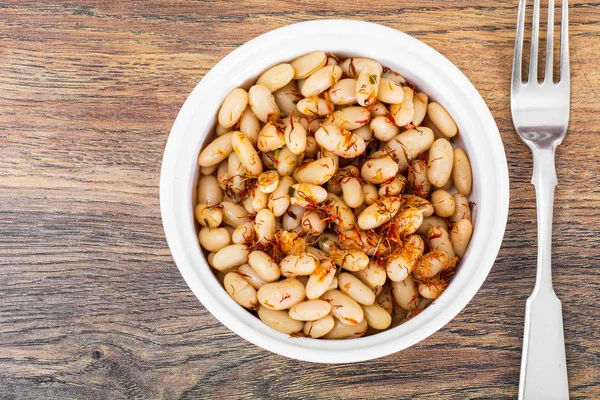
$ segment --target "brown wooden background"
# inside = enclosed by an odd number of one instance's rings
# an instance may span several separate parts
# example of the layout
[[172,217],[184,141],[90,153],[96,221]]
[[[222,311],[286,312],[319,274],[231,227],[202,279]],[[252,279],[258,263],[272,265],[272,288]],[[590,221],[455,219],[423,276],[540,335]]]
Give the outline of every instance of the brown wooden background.
[[[529,183],[532,163],[528,149],[517,140],[509,114],[509,85],[517,1],[307,1],[193,1],[189,0],[113,1],[60,1],[0,0],[0,399],[215,398],[516,398],[525,302],[533,287],[535,268],[535,207],[533,187]],[[185,284],[171,258],[162,232],[158,196],[160,163],[167,135],[181,105],[198,80],[222,57],[251,38],[276,27],[313,18],[349,18],[378,22],[410,33],[443,53],[471,79],[490,107],[501,130],[508,158],[511,183],[511,207],[506,237],[495,266],[480,292],[459,316],[439,332],[411,349],[374,361],[353,365],[311,365],[268,353],[234,335],[204,309]],[[554,279],[556,291],[563,302],[571,398],[600,398],[600,226],[599,158],[600,144],[600,2],[571,0],[572,109],[570,131],[559,150],[554,245]]]

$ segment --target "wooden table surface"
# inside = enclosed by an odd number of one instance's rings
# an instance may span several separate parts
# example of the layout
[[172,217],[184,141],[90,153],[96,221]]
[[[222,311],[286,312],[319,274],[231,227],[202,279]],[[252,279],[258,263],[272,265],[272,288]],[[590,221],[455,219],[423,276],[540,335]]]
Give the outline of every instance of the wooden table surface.
[[[410,2],[294,1],[78,1],[0,0],[0,399],[243,398],[516,398],[518,383],[525,301],[533,289],[536,257],[535,199],[530,180],[532,163],[529,151],[516,137],[509,113],[509,86],[516,14],[516,1],[414,1]],[[226,54],[255,36],[290,23],[317,18],[348,18],[377,22],[407,32],[439,50],[465,73],[487,102],[499,126],[507,154],[511,184],[510,214],[505,239],[496,263],[480,292],[452,322],[429,338],[407,350],[377,360],[353,365],[320,365],[304,363],[268,353],[233,334],[204,309],[183,281],[170,255],[162,229],[159,208],[159,173],[163,149],[177,112],[194,85]],[[570,130],[559,152],[554,234],[554,285],[563,306],[571,398],[600,398],[600,273],[600,193],[598,188],[600,139],[600,2],[571,0],[571,42],[572,96]]]

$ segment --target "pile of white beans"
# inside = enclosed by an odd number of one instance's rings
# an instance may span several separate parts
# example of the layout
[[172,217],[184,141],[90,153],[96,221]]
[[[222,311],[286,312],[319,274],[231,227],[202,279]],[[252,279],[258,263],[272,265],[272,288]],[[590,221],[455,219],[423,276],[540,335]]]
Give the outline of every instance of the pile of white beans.
[[266,325],[284,333],[314,338],[337,339],[357,337],[394,326],[420,312],[445,290],[473,234],[469,199],[472,183],[471,165],[466,154],[449,140],[458,133],[457,125],[445,109],[399,75],[368,58],[340,58],[317,51],[266,70],[248,91],[239,87],[228,94],[219,110],[216,138],[203,149],[198,158],[201,175],[198,182],[195,218],[200,225],[199,244],[209,252],[207,258],[228,294],[243,307],[254,311]]

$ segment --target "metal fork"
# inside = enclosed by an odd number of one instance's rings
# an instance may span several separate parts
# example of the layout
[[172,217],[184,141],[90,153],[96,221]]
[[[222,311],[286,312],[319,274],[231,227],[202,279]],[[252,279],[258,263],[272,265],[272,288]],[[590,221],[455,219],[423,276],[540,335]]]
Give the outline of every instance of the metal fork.
[[537,82],[540,0],[534,0],[532,34],[528,82],[523,82],[521,69],[522,59],[526,0],[520,0],[514,56],[511,95],[511,111],[514,125],[522,141],[530,147],[534,159],[532,182],[536,188],[537,209],[538,251],[536,284],[533,293],[527,300],[519,392],[519,399],[536,400],[569,399],[561,303],[553,291],[551,276],[551,249],[554,190],[557,183],[554,159],[556,147],[563,141],[568,125],[570,101],[570,82],[568,40],[568,0],[562,0],[562,15],[560,44],[560,79],[558,83],[553,83],[553,54],[554,0],[549,0],[545,74],[543,83]]

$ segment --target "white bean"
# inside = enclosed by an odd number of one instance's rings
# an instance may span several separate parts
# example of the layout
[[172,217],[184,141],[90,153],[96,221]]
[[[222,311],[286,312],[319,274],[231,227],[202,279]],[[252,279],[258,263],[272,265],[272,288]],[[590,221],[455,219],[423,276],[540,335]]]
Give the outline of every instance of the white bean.
[[372,304],[370,305],[362,306],[363,311],[365,319],[369,327],[379,330],[387,329],[391,325],[392,319],[390,314],[382,307],[377,304]]
[[392,282],[392,293],[395,303],[403,309],[406,310],[412,310],[418,307],[420,302],[420,298],[417,289],[416,285],[410,274],[407,278],[402,281],[398,282]]
[[217,125],[215,131],[217,137],[220,136],[221,136],[226,133],[233,130],[233,126],[231,127],[224,127],[221,125],[217,123]]
[[343,194],[343,200],[348,206],[352,208],[356,208],[362,205],[364,201],[364,194],[362,190],[361,183],[357,177],[350,176],[343,179],[340,184]]
[[201,225],[205,227],[214,228],[218,227],[221,223],[223,218],[223,213],[220,207],[216,206],[208,206],[205,204],[201,203],[196,206],[194,211],[196,220]]
[[393,219],[393,223],[395,227],[396,234],[401,237],[410,235],[416,232],[421,225],[423,221],[423,217],[422,213],[419,209],[412,207],[404,207]]
[[402,175],[398,174],[392,180],[385,182],[381,184],[378,190],[378,194],[381,196],[396,196],[401,194],[404,190],[407,182],[406,178]]
[[446,191],[442,189],[438,189],[431,194],[431,203],[434,209],[436,215],[443,218],[447,218],[451,217],[454,213],[456,208],[454,198]]
[[427,238],[429,242],[429,248],[439,250],[445,252],[447,255],[449,260],[455,259],[455,254],[450,238],[448,231],[442,227],[432,227],[427,233]]
[[198,203],[203,203],[209,205],[214,205],[220,203],[223,199],[223,192],[219,185],[216,177],[212,175],[209,175],[200,177],[198,184]]
[[204,176],[209,176],[213,174],[214,174],[215,170],[216,172],[220,164],[216,164],[208,167],[199,167],[200,174]]
[[374,104],[377,100],[381,71],[370,65],[364,67],[357,77],[356,84],[356,98],[359,105],[364,106],[368,106]]
[[407,82],[405,78],[400,74],[396,72],[392,71],[387,71],[382,73],[382,78],[388,79],[394,82],[401,84],[406,84]]
[[402,88],[404,95],[402,103],[398,104],[392,104],[390,107],[390,113],[394,120],[396,125],[401,126],[405,126],[411,123],[414,118],[415,109],[413,100],[414,98],[414,91],[406,86]]
[[430,202],[423,198],[422,197],[410,194],[403,194],[402,197],[404,201],[404,205],[408,207],[413,207],[418,209],[423,215],[423,217],[428,217],[432,215],[434,211],[433,207]]
[[253,112],[259,120],[264,123],[268,122],[269,116],[281,113],[269,88],[263,85],[253,85],[248,92],[249,96],[249,104]]
[[302,218],[305,212],[304,207],[297,205],[291,205],[284,214],[282,218],[282,227],[287,231],[292,231],[298,228],[302,229],[301,228],[301,224]]
[[413,103],[414,107],[414,114],[412,124],[415,126],[419,126],[422,122],[426,115],[427,111],[428,99],[428,95],[423,92],[419,92],[414,95]]
[[390,284],[386,283],[387,284],[383,285],[381,293],[378,294],[376,298],[376,303],[384,309],[391,315],[394,310],[393,298]]
[[325,66],[309,76],[301,89],[301,92],[304,97],[309,97],[316,96],[328,89],[340,79],[342,75],[342,69],[338,66]]
[[327,200],[323,204],[326,208],[329,216],[333,217],[333,222],[342,230],[353,229],[356,223],[356,219],[349,206],[338,196],[328,192],[327,196]]
[[445,220],[437,216],[430,216],[424,218],[422,222],[417,231],[418,234],[425,236],[428,234],[430,228],[435,227],[440,227],[446,230],[449,228]]
[[304,323],[303,333],[312,338],[319,338],[323,336],[332,330],[335,324],[335,319],[331,315],[327,315],[322,318],[315,321],[308,321]]
[[258,177],[258,189],[262,192],[268,194],[274,192],[278,186],[279,182],[279,176],[276,171],[271,170],[261,173]]
[[306,143],[307,137],[306,129],[299,123],[294,123],[291,116],[290,118],[290,123],[286,128],[284,132],[284,138],[286,145],[292,153],[297,155],[303,153],[306,147]]
[[[391,139],[383,144],[383,149],[385,154],[391,156],[398,165],[398,171],[404,173],[408,168],[408,164],[405,147],[403,143],[399,141],[400,135],[397,135]],[[371,153],[371,157],[373,156]]]
[[229,232],[224,228],[211,228],[205,227],[200,230],[199,235],[199,241],[202,247],[211,252],[217,252],[231,243],[231,238]]
[[352,131],[352,133],[353,133],[361,138],[367,143],[373,139],[373,133],[371,130],[369,125],[364,125]]
[[412,129],[408,129],[397,136],[390,141],[396,141],[400,143],[407,160],[411,161],[430,148],[434,141],[434,135],[432,129],[422,126]]
[[385,116],[389,114],[389,111],[385,105],[381,102],[377,102],[371,109],[371,115],[372,117],[379,116]]
[[200,152],[198,159],[198,164],[202,167],[209,167],[217,164],[226,159],[233,150],[232,141],[232,132],[228,132],[221,136],[220,136],[215,139]]
[[362,186],[362,188],[364,195],[364,202],[367,206],[372,204],[379,199],[378,189],[377,188],[374,184],[370,183],[367,183]]
[[354,325],[348,325],[336,318],[334,318],[334,326],[328,333],[323,336],[324,339],[332,340],[333,339],[345,339],[356,338],[364,336],[368,327],[366,319],[362,318],[364,319],[358,324]]
[[419,236],[413,235],[396,251],[390,255],[387,261],[386,268],[387,275],[391,281],[399,282],[405,279],[415,268],[424,250],[424,242]]
[[439,250],[433,249],[428,253],[423,256],[414,271],[414,276],[419,279],[423,280],[434,277],[444,269],[448,262],[448,256],[446,252]]
[[321,235],[318,241],[318,245],[320,249],[328,255],[330,254],[330,250],[332,246],[334,246],[339,247],[338,238],[338,236],[332,233],[327,232],[322,235]]
[[290,197],[288,193],[289,188],[295,183],[292,178],[287,176],[281,178],[276,189],[270,195],[268,203],[268,207],[273,213],[276,217],[282,216],[288,208],[290,204]]
[[226,224],[236,228],[242,224],[249,221],[247,212],[244,207],[238,204],[229,201],[225,201],[221,203],[223,214],[223,221]]
[[261,191],[258,185],[252,187],[249,198],[248,196],[245,201],[250,200],[250,206],[251,204],[250,210],[247,211],[250,213],[257,213],[267,207],[269,196],[269,194]]
[[453,197],[455,204],[455,210],[454,214],[450,218],[450,220],[455,223],[463,219],[471,220],[471,214],[470,205],[468,199],[463,195],[459,193],[455,193]]
[[285,140],[283,130],[277,126],[270,122],[269,122],[262,128],[258,136],[257,141],[257,148],[262,152],[268,152],[282,148],[285,144]]
[[289,176],[293,173],[295,169],[298,164],[298,156],[291,152],[287,146],[285,146],[279,150],[275,152],[275,157],[277,160],[277,171],[280,176]]
[[427,110],[427,114],[432,122],[435,126],[444,136],[448,137],[452,137],[456,135],[458,131],[457,127],[455,122],[443,106],[436,102],[432,102],[428,104]]
[[348,131],[353,131],[369,123],[370,117],[370,113],[367,108],[359,106],[353,106],[349,107],[346,107],[340,110],[335,111],[331,116],[326,119],[325,123],[335,125],[343,128]]
[[367,182],[375,184],[380,184],[393,178],[398,172],[398,164],[389,156],[385,156],[380,158],[369,158],[363,165],[361,171],[361,177]]
[[305,296],[305,289],[303,284],[298,279],[292,278],[288,278],[281,281],[269,283],[265,285],[258,290],[258,299],[261,305],[274,310],[282,310],[287,309],[301,302]]
[[292,319],[289,315],[287,311],[273,310],[266,307],[260,306],[258,310],[258,316],[266,325],[280,332],[287,334],[295,333],[301,331],[304,326],[303,322]]
[[338,276],[334,277],[332,281],[327,290],[333,290],[338,289],[339,285],[338,284],[338,279],[337,277]]
[[302,98],[299,91],[296,81],[291,80],[288,84],[274,92],[273,94],[275,101],[279,108],[281,113],[285,115],[292,115],[297,113],[296,105]]
[[360,271],[353,272],[354,275],[376,292],[380,290],[386,282],[386,272],[384,268],[375,261],[371,260],[366,268]]
[[246,308],[251,309],[256,309],[258,304],[257,301],[257,293],[255,288],[240,274],[236,272],[228,272],[224,278],[223,285],[227,292],[237,303]]
[[298,183],[291,186],[288,192],[291,196],[290,199],[292,205],[298,205],[302,207],[308,206],[312,204],[318,204],[326,200],[328,193],[326,192],[328,191],[317,185],[308,184],[304,183]]
[[244,89],[238,88],[235,89],[227,95],[219,111],[218,117],[218,121],[221,126],[225,128],[229,128],[235,125],[246,108],[249,101],[249,95]]
[[237,266],[246,263],[248,260],[249,249],[245,245],[241,244],[231,244],[219,250],[215,255],[212,261],[212,266],[219,271],[223,271],[229,268]]
[[447,283],[441,279],[437,278],[433,278],[418,284],[418,289],[419,293],[423,298],[430,299],[435,299],[439,297],[445,289],[447,287]]
[[242,244],[247,243],[254,239],[255,234],[252,222],[248,221],[236,227],[231,234],[232,242],[236,244]]
[[452,245],[456,254],[457,255],[462,258],[463,257],[469,243],[472,233],[473,228],[471,222],[467,219],[462,219],[455,224],[451,232],[451,239]]
[[379,74],[382,74],[383,69],[380,63],[372,59],[366,58],[346,58],[340,65],[343,71],[345,76],[351,77],[355,77],[359,75],[365,67],[370,67]]
[[327,182],[337,171],[337,166],[333,157],[323,157],[316,160],[306,162],[299,166],[294,172],[293,176],[295,180],[301,183],[306,183],[316,185],[321,185]]
[[247,189],[247,184],[245,179],[246,171],[244,167],[236,153],[232,152],[228,157],[228,178],[226,182],[226,191],[234,194],[237,200],[239,195]]
[[330,313],[332,307],[330,303],[326,301],[322,300],[314,299],[316,300],[309,300],[301,302],[290,308],[289,313],[290,317],[296,320],[301,321],[315,321],[325,317]]
[[327,124],[329,125],[323,125],[315,134],[315,138],[318,144],[327,150],[339,156],[347,158],[353,158],[358,156],[366,151],[366,145],[363,139],[355,134],[335,125]]
[[278,280],[281,275],[279,265],[267,254],[262,251],[256,250],[250,253],[248,257],[248,263],[252,269],[260,278],[266,282],[273,282]]
[[252,142],[246,135],[238,131],[234,131],[232,134],[232,143],[233,149],[236,154],[248,173],[254,176],[258,175],[263,171],[263,166],[260,158]]
[[242,205],[245,209],[249,215],[254,213],[256,212],[253,206],[254,200],[253,196],[252,195],[254,192],[258,192],[261,195],[265,195],[259,191],[255,188],[253,188],[252,191],[251,195],[244,198],[241,202]]
[[356,103],[356,79],[341,79],[329,89],[329,98],[331,102],[336,105],[350,105]]
[[470,193],[472,185],[472,174],[470,162],[468,157],[462,149],[458,148],[453,150],[453,160],[452,179],[455,185],[458,192],[466,197]]
[[317,236],[324,232],[327,227],[326,221],[321,218],[320,214],[316,211],[311,210],[306,212],[303,214],[301,224],[304,231],[312,235]]
[[317,299],[327,291],[333,280],[336,276],[336,265],[332,259],[320,260],[319,264],[310,276],[306,286],[306,297],[310,299]]
[[333,112],[333,108],[329,105],[325,99],[318,97],[314,96],[312,97],[304,98],[297,103],[297,110],[301,113],[308,116],[324,116],[329,114]]
[[257,141],[258,136],[261,129],[261,124],[259,120],[252,111],[250,107],[247,107],[242,114],[239,121],[239,131],[245,134],[252,142],[254,145]]
[[286,277],[292,277],[308,275],[312,274],[319,265],[319,261],[313,256],[305,252],[297,254],[289,254],[280,261],[280,266],[281,274]]
[[330,256],[334,259],[335,263],[340,266],[340,267],[349,271],[359,271],[366,268],[368,266],[370,259],[364,251],[357,249],[336,249],[332,248],[330,252]]
[[332,307],[331,311],[331,315],[338,319],[343,323],[349,325],[358,325],[363,321],[364,317],[363,310],[357,302],[347,295],[338,290],[330,290],[322,295],[321,299],[330,303]]
[[410,192],[423,197],[428,197],[431,190],[431,184],[428,179],[427,175],[428,169],[426,161],[421,159],[416,159],[411,163],[411,167],[408,174],[408,184]]
[[371,288],[365,284],[358,278],[352,274],[347,272],[343,272],[338,277],[338,284],[341,291],[349,296],[358,303],[364,305],[372,305],[375,301],[375,295]]
[[294,77],[295,71],[292,65],[288,64],[279,64],[265,71],[258,79],[256,83],[260,85],[264,85],[272,92],[282,88],[288,84]]
[[255,217],[254,222],[254,229],[258,238],[258,243],[266,243],[271,241],[274,239],[275,229],[275,217],[272,211],[265,208],[258,211]]
[[[329,258],[328,254],[321,250],[312,246],[307,246],[306,248],[306,252],[311,255],[315,257],[319,262],[319,263],[323,260]],[[320,236],[319,241],[321,238]]]
[[264,280],[251,268],[249,264],[246,263],[239,266],[236,272],[243,276],[256,290],[263,286],[268,282]]
[[377,203],[372,204],[360,213],[357,219],[357,224],[360,229],[367,230],[374,229],[390,221],[398,212],[402,203],[401,199],[396,196],[390,196],[388,197],[383,197],[379,199],[379,204]]
[[428,171],[427,173],[428,179],[435,187],[442,187],[447,183],[451,176],[453,163],[453,151],[451,143],[446,139],[440,138],[435,140],[430,149],[428,155]]
[[393,138],[400,132],[400,128],[391,120],[386,116],[376,116],[371,120],[370,125],[370,129],[373,133],[376,138],[382,141],[387,141]]
[[382,77],[380,83],[377,98],[378,96],[379,101],[390,104],[399,104],[403,102],[404,96],[403,86],[402,84],[386,78]]
[[304,55],[298,58],[291,62],[292,68],[293,66],[295,72],[294,79],[298,80],[306,78],[327,64],[327,57],[325,53],[321,51],[317,51]]

